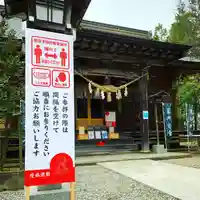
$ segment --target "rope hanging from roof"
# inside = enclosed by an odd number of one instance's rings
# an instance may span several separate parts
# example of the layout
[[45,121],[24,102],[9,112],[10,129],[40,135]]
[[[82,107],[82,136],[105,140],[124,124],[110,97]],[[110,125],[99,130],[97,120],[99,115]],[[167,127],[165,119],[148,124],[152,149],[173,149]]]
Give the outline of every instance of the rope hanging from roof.
[[115,93],[116,95],[116,99],[118,100],[122,99],[122,90],[125,97],[129,96],[128,95],[128,89],[127,87],[132,84],[139,80],[145,76],[149,77],[149,76],[148,72],[127,83],[117,87],[118,86],[110,85],[101,85],[97,83],[96,83],[91,80],[87,78],[83,75],[77,71],[75,69],[75,74],[79,75],[81,77],[88,82],[88,89],[91,95],[94,91],[95,96],[101,96],[102,99],[105,99],[105,92],[107,97],[107,102],[111,102],[112,100],[112,93]]

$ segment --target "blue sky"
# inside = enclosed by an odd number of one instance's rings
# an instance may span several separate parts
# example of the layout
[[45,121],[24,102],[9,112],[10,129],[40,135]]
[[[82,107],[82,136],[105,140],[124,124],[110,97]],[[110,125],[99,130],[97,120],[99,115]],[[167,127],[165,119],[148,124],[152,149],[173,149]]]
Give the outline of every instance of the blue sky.
[[176,7],[179,1],[180,0],[92,0],[84,18],[87,20],[96,21],[111,24],[123,26],[133,28],[145,30],[153,30],[156,25],[161,22],[167,29],[173,21],[175,12],[176,12]]

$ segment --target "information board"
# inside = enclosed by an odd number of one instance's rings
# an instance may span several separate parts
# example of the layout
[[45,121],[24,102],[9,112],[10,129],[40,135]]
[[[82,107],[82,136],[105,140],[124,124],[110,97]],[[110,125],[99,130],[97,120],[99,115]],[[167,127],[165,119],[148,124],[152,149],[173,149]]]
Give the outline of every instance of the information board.
[[37,186],[51,184],[58,184],[62,183],[75,182],[75,155],[74,151],[75,147],[75,137],[74,108],[74,78],[73,55],[73,37],[74,36],[32,29],[26,29],[26,85],[26,117],[25,123],[26,127],[25,136],[25,186]]

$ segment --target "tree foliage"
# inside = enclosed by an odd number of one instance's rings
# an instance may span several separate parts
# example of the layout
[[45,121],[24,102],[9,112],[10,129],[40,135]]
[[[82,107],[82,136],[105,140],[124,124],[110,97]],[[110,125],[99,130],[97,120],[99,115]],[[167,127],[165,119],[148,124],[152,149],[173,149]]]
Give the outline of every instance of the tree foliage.
[[21,60],[21,46],[20,41],[16,39],[15,33],[13,30],[9,30],[7,22],[4,19],[0,24],[0,116],[2,117],[6,117],[10,116],[15,112],[19,105],[19,101],[24,95],[24,64]]
[[153,39],[159,41],[168,41],[168,30],[166,28],[165,29],[163,25],[159,23],[155,28],[154,32],[153,33]]
[[[161,41],[166,41],[166,37],[168,42],[182,44],[192,45],[192,47],[188,54],[190,57],[200,59],[200,0],[189,0],[189,4],[187,7],[181,0],[177,7],[177,11],[174,18],[174,21],[168,30],[166,29],[160,24],[157,25],[154,32],[154,37],[153,39]],[[197,126],[197,115],[200,111],[200,74],[195,74],[182,77],[177,80],[177,88],[180,106],[181,110],[185,112],[185,104],[189,104],[193,106],[195,115],[195,126]]]
[[187,103],[193,105],[197,103],[200,99],[199,100],[200,94],[200,86],[199,81],[200,83],[200,78],[198,74],[195,74],[197,75],[183,77],[179,79],[178,84],[178,94],[180,98],[180,104],[184,107],[186,102]]
[[166,42],[176,43],[185,44],[192,44],[195,39],[195,33],[193,32],[194,28],[193,17],[191,10],[187,9],[187,8],[183,2],[180,2],[180,3],[177,8],[177,11],[174,18],[174,22],[171,25],[168,31],[162,24],[159,23],[155,28],[153,36],[153,39],[156,40]]
[[173,22],[169,31],[168,41],[173,43],[186,44],[190,44],[190,46],[193,42],[195,37],[194,31],[193,33],[194,26],[192,22],[192,13],[186,9],[185,5],[184,3],[180,3],[179,7],[178,5],[176,16],[175,14],[175,19],[174,24]]

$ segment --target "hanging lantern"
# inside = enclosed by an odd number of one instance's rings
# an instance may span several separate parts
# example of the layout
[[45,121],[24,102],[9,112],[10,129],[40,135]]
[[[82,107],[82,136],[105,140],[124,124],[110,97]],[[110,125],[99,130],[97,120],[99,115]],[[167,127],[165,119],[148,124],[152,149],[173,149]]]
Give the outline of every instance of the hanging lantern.
[[101,91],[101,98],[104,99],[105,99],[105,96],[104,91]]
[[98,97],[100,96],[100,90],[97,86],[95,93],[95,96]]
[[125,87],[124,96],[127,97],[128,95],[128,91],[127,87]]
[[107,102],[111,102],[112,101],[112,97],[111,92],[108,92],[107,95]]
[[88,87],[90,94],[92,94],[92,90],[93,92],[92,87],[92,86],[91,82],[89,82]]

